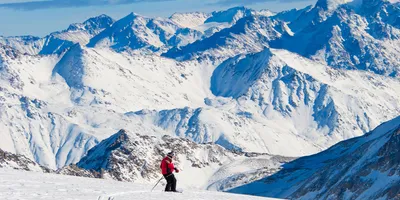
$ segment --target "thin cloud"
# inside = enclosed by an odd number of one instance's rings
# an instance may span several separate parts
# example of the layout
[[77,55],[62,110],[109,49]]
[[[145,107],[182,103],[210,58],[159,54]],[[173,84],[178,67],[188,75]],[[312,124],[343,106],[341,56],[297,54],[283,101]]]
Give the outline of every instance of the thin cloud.
[[46,1],[37,1],[23,2],[3,3],[2,4],[0,0],[0,7],[13,9],[20,10],[34,10],[52,8],[56,8],[77,7],[98,6],[128,4],[138,3],[145,2],[156,2],[173,1],[171,0],[48,0]]

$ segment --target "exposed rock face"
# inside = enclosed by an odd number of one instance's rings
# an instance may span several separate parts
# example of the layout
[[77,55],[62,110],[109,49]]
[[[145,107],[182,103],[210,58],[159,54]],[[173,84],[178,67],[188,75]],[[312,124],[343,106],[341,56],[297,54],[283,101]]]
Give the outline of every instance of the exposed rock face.
[[71,164],[71,165],[64,167],[57,171],[58,174],[68,175],[81,177],[96,178],[103,178],[102,174],[101,172],[97,172],[93,170],[88,170],[81,168],[74,164]]
[[[134,181],[140,179],[151,180],[158,177],[160,169],[159,164],[169,150],[175,151],[178,156],[177,162],[183,159],[189,161],[192,167],[199,168],[205,167],[214,164],[220,165],[228,159],[234,159],[236,155],[229,152],[220,146],[208,145],[199,145],[187,139],[176,138],[169,136],[164,136],[160,139],[155,137],[145,135],[133,134],[128,135],[127,131],[121,130],[118,133],[103,141],[98,145],[91,149],[88,153],[76,166],[86,169],[91,169],[98,171],[105,170],[106,175],[114,179],[122,181]],[[207,158],[198,158],[194,155],[197,150],[207,154]]]
[[51,170],[47,169],[47,168],[39,166],[39,165],[26,157],[22,155],[17,155],[12,153],[6,152],[0,149],[0,168],[7,168],[12,169],[29,171],[44,172],[51,172]]
[[[236,153],[227,150],[218,145],[212,144],[197,144],[187,139],[168,136],[159,137],[128,133],[123,129],[109,138],[104,140],[89,151],[87,155],[80,160],[76,165],[72,165],[61,169],[59,173],[71,175],[100,178],[108,178],[120,181],[139,182],[148,182],[156,180],[160,178],[160,163],[166,153],[172,150],[177,154],[175,164],[177,168],[183,169],[181,173],[183,177],[187,176],[192,177],[191,183],[187,184],[198,184],[193,182],[193,177],[197,177],[192,173],[195,172],[208,176],[204,181],[204,187],[218,190],[222,190],[255,180],[278,169],[281,163],[287,162],[292,159],[278,156],[274,156],[252,153]],[[260,165],[256,170],[252,170],[249,174],[243,171],[230,177],[223,177],[218,175],[223,171],[228,173],[231,167],[254,165]],[[268,163],[268,165],[261,165],[258,163]],[[183,184],[187,183],[183,180]],[[213,175],[220,178],[213,177]]]

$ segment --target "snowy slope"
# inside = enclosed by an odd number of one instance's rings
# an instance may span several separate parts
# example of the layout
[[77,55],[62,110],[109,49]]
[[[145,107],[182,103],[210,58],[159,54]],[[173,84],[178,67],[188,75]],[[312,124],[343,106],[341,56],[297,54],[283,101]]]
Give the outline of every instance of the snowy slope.
[[[282,118],[269,120],[256,106],[254,102],[248,101],[242,101],[238,102],[230,100],[218,99],[214,100],[208,100],[211,107],[199,108],[195,109],[187,108],[149,112],[129,113],[129,118],[133,121],[137,121],[149,126],[162,129],[168,133],[187,138],[199,143],[204,143],[211,142],[222,145],[226,148],[248,152],[263,152],[280,155],[291,156],[307,155],[319,151],[323,148],[321,143],[308,140],[293,126],[285,123],[286,119]],[[289,143],[292,148],[286,148]],[[325,136],[321,135],[318,137],[322,138]]]
[[212,192],[197,190],[186,190],[181,194],[161,192],[162,188],[161,184],[152,192],[150,191],[154,184],[138,184],[118,182],[109,180],[93,179],[59,175],[30,172],[24,172],[0,169],[0,199],[8,200],[21,199],[32,200],[41,199],[45,200],[64,199],[86,200],[91,199],[105,200],[108,199],[120,200],[141,199],[155,200],[162,199],[168,199],[185,200],[189,199],[198,200],[260,200],[271,200],[274,198],[266,198],[217,192]]
[[[122,116],[124,112],[146,108],[162,108],[186,106],[190,100],[204,106],[201,90],[196,91],[182,84],[187,81],[182,75],[185,67],[177,64],[173,61],[164,62],[162,58],[156,57],[133,57],[106,51],[100,54],[92,50],[85,54],[86,50],[78,45],[73,48],[60,60],[55,56],[46,57],[24,56],[9,48],[5,47],[1,58],[5,60],[1,64],[1,113],[2,139],[0,143],[4,150],[25,155],[43,165],[53,169],[78,161],[87,150],[97,143],[97,139],[92,134],[100,130],[96,137],[102,138],[121,128],[135,127],[143,130],[138,123],[134,123]],[[85,76],[80,75],[81,79],[72,80],[78,76],[82,69]],[[154,65],[154,58],[165,65]],[[79,87],[79,83],[85,84],[84,91]],[[158,76],[151,75],[158,70]],[[84,61],[92,65],[82,65]],[[168,62],[170,62],[172,67],[166,67]],[[101,80],[111,80],[107,83]],[[171,93],[168,98],[166,92]],[[159,107],[152,106],[158,103]],[[117,114],[115,110],[122,112]],[[114,73],[115,78],[111,79]],[[162,79],[163,75],[167,79]],[[100,62],[92,62],[96,60]],[[138,84],[141,80],[142,84]]]
[[233,192],[249,194],[256,194],[260,196],[265,196],[295,199],[398,199],[399,189],[399,156],[400,116],[390,121],[384,123],[364,136],[341,142],[329,149],[318,154],[307,157],[301,158],[285,165],[284,169],[275,174],[264,179],[232,190]]
[[156,109],[182,107],[190,105],[200,106],[204,105],[203,98],[209,94],[206,88],[203,88],[203,80],[199,77],[195,77],[200,70],[197,63],[189,62],[183,64],[175,61],[154,55],[144,56],[127,53],[117,53],[108,49],[96,49],[86,48],[79,45],[74,45],[63,57],[56,65],[51,74],[53,79],[60,79],[67,84],[70,89],[71,94],[70,98],[75,103],[86,106],[95,105],[124,112],[140,110],[141,109]]
[[66,87],[59,84],[52,84],[51,71],[58,59],[54,57],[21,56],[18,52],[9,50],[2,52],[0,47],[1,54],[0,58],[4,59],[1,65],[1,92],[1,101],[0,105],[1,109],[0,122],[1,120],[2,133],[1,148],[12,153],[22,154],[44,166],[54,169],[72,162],[77,162],[80,157],[97,142],[96,138],[87,134],[89,131],[84,131],[68,119],[68,115],[60,115],[53,110],[48,109],[50,101],[52,105],[57,104],[59,108],[66,103],[69,96],[65,93]]

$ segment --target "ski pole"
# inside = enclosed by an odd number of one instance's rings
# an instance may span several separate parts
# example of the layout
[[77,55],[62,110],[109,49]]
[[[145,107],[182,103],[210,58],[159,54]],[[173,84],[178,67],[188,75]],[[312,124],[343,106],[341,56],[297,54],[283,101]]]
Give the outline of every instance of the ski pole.
[[153,190],[163,178],[164,177],[161,177],[154,186],[151,190],[152,193]]

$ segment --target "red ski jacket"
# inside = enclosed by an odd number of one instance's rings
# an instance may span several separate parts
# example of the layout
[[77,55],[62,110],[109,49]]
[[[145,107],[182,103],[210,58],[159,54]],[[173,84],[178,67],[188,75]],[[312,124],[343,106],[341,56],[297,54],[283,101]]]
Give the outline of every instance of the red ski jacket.
[[163,176],[164,175],[173,173],[175,169],[173,162],[172,164],[172,159],[168,157],[165,157],[162,161],[160,167],[162,171]]

